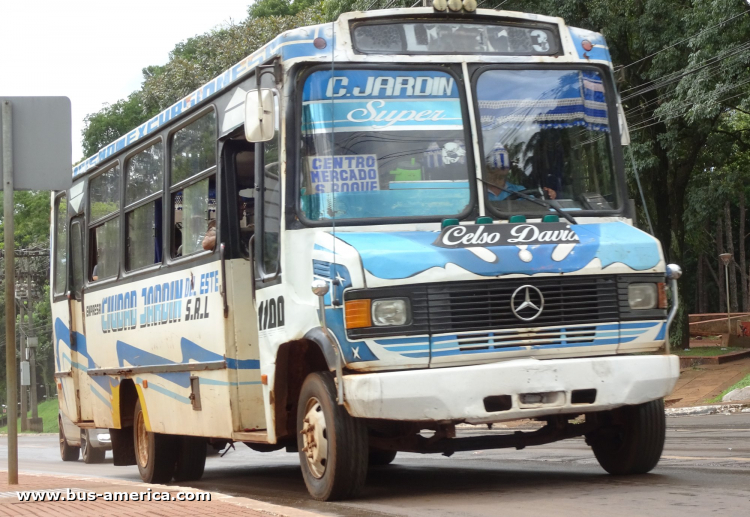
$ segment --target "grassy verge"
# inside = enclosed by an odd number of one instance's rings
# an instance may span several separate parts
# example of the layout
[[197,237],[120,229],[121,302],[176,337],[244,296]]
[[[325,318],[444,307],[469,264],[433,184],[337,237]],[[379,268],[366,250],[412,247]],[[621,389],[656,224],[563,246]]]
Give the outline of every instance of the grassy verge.
[[[43,419],[43,431],[46,433],[58,433],[58,401],[56,397],[38,405],[38,416]],[[0,434],[7,434],[8,430],[6,426],[0,428]],[[20,432],[20,417],[18,420],[18,431]],[[31,417],[31,412],[29,411],[28,416]]]
[[716,403],[721,402],[723,397],[728,393],[736,389],[744,388],[750,386],[750,373],[741,380],[729,388],[725,390],[719,395],[709,402]]
[[674,350],[674,353],[679,356],[685,357],[704,356],[719,356],[748,349],[737,347],[698,347],[696,348],[690,348],[686,350],[680,349]]

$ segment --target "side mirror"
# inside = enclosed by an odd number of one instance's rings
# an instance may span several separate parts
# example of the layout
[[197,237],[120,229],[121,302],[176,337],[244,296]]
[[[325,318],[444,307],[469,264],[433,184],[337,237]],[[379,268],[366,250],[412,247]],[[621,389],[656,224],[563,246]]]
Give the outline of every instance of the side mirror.
[[248,91],[246,96],[245,107],[245,137],[247,141],[252,143],[265,142],[271,140],[274,135],[275,107],[272,89],[258,89]]

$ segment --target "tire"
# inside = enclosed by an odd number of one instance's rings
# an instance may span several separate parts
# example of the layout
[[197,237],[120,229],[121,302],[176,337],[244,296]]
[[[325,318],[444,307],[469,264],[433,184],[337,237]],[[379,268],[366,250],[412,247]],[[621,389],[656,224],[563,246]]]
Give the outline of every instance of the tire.
[[59,421],[59,438],[60,452],[62,461],[78,461],[80,452],[80,447],[71,446],[68,444],[64,434],[63,424],[60,418]]
[[666,426],[663,399],[658,399],[647,403],[633,406],[626,406],[607,412],[603,415],[605,423],[604,427],[587,437],[587,441],[591,446],[600,466],[609,473],[615,475],[645,474],[656,466],[661,456],[665,440]]
[[81,454],[85,464],[93,464],[104,462],[106,450],[103,448],[96,448],[91,446],[87,430],[81,430]]
[[397,454],[397,451],[394,451],[369,448],[369,458],[368,462],[370,467],[379,466],[386,466],[391,464],[394,460]]
[[175,436],[150,432],[146,430],[144,414],[139,400],[135,404],[133,437],[136,460],[141,478],[145,483],[167,483],[172,479],[176,466],[178,441]]
[[197,481],[203,476],[207,453],[207,444],[205,439],[200,437],[182,436],[179,440],[178,452],[174,474],[174,480],[178,482],[191,481]]
[[363,422],[350,416],[344,407],[336,403],[336,389],[332,375],[328,372],[317,372],[308,375],[302,386],[297,411],[297,438],[302,474],[309,492],[314,499],[324,501],[341,500],[355,496],[364,486],[368,465],[368,432]]

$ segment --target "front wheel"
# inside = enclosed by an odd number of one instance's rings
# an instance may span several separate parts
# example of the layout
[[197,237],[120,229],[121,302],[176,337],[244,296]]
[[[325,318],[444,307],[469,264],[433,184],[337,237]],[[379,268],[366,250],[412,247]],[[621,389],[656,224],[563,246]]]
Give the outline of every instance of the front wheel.
[[308,375],[302,386],[297,411],[297,436],[302,474],[309,492],[315,499],[324,501],[339,500],[355,496],[364,486],[368,465],[368,436],[367,429],[363,422],[350,416],[344,407],[336,403],[336,387],[331,374],[327,372],[317,372]]
[[133,432],[135,453],[139,472],[143,481],[147,483],[166,483],[171,480],[175,471],[178,450],[176,437],[171,435],[148,432],[145,425],[145,416],[139,399],[136,403],[134,415],[134,428]]
[[601,467],[609,473],[615,475],[643,474],[652,470],[657,464],[661,456],[665,440],[666,424],[663,400],[659,399],[643,404],[623,407],[600,414],[604,424],[599,430],[586,436],[586,441],[590,445]]

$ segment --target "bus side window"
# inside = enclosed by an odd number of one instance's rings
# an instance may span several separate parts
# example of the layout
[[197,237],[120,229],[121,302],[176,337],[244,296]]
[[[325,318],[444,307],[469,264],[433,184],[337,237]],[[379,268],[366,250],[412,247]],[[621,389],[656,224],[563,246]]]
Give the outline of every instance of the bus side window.
[[160,140],[134,156],[127,162],[125,179],[126,231],[126,270],[134,270],[162,262],[162,215],[163,159],[163,144]]
[[74,220],[71,224],[70,240],[71,248],[71,257],[72,281],[71,290],[76,300],[80,300],[81,296],[84,276],[83,271],[84,267],[83,262],[83,246],[82,229],[80,220]]
[[250,257],[250,240],[253,236],[255,232],[255,150],[243,150],[234,154],[234,167],[236,179],[237,201],[237,215],[239,223],[240,252],[246,257]]
[[117,276],[119,269],[119,246],[120,180],[120,168],[117,164],[89,181],[89,266],[88,277],[89,281],[96,281]]
[[210,111],[173,134],[170,155],[170,187],[172,211],[170,246],[171,256],[175,258],[215,249],[217,236],[216,169],[216,116],[214,111]]
[[67,228],[67,203],[66,196],[64,193],[55,200],[55,229],[54,233],[55,245],[54,249],[55,253],[55,259],[54,292],[57,296],[65,294],[67,286],[67,237],[68,233]]
[[256,237],[256,258],[258,270],[258,277],[261,282],[272,280],[277,277],[280,271],[279,259],[280,255],[281,186],[279,165],[280,143],[278,95],[274,95],[275,111],[276,116],[274,137],[269,141],[259,144],[262,151],[256,154],[256,178],[261,180],[260,203],[258,208],[260,223],[260,235]]

